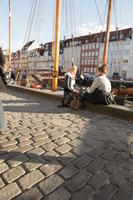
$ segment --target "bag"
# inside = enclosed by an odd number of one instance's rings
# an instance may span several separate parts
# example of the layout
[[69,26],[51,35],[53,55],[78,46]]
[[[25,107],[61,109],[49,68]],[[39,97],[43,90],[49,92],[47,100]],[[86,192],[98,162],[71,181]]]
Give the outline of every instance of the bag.
[[80,100],[79,96],[80,95],[74,97],[74,98],[70,103],[70,108],[75,110],[79,110],[81,108],[82,104]]

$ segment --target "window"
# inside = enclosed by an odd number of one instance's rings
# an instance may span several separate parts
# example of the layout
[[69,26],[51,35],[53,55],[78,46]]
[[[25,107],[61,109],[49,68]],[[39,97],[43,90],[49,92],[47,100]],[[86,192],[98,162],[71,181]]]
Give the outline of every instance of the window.
[[86,45],[86,49],[88,49],[88,45]]
[[88,40],[85,40],[85,43],[88,43]]
[[90,58],[88,61],[88,65],[90,65]]
[[91,52],[89,50],[88,55],[91,56]]
[[85,65],[87,65],[87,60],[85,60]]
[[85,52],[85,56],[88,56],[88,52]]
[[81,65],[85,64],[84,63],[84,60],[81,60]]
[[92,52],[92,56],[94,56],[94,52]]
[[91,49],[91,42],[89,45],[89,49]]
[[96,50],[95,55],[98,56],[98,51],[97,52]]
[[84,44],[82,47],[82,50],[86,49],[85,48]]
[[85,55],[84,51],[83,53],[82,51],[82,57],[86,56]]

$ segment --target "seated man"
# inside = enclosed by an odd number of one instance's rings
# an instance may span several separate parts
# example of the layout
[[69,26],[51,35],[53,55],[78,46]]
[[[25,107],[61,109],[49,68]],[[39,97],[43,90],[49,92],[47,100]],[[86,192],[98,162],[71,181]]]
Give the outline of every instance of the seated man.
[[97,69],[97,76],[95,80],[93,82],[91,86],[92,87],[87,88],[87,92],[85,94],[83,98],[83,101],[88,101],[95,104],[106,104],[106,102],[105,97],[109,95],[111,92],[111,84],[109,80],[106,76],[103,70],[103,66]]

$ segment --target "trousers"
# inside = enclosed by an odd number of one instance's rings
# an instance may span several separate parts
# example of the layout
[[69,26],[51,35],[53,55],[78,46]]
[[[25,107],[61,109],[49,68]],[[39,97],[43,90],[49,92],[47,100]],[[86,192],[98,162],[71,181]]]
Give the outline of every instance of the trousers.
[[3,110],[2,101],[0,99],[0,132],[2,132],[4,128],[4,115]]

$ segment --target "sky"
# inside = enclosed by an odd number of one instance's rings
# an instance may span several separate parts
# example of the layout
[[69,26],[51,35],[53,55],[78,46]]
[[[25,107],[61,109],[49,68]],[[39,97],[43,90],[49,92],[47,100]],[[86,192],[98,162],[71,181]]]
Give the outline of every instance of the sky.
[[[11,50],[14,51],[21,49],[22,47],[27,41],[35,39],[40,43],[45,43],[54,40],[54,32],[56,0],[11,0]],[[65,37],[68,38],[72,35],[77,36],[88,34],[90,32],[92,33],[101,31],[101,29],[105,30],[106,25],[107,11],[107,4],[108,0],[61,0],[62,3],[61,8],[61,24],[60,37],[61,39]],[[111,30],[115,30],[117,26],[120,30],[122,28],[133,27],[133,0],[113,0],[113,4],[111,22]],[[0,20],[0,45],[4,49],[8,48],[8,4],[9,0],[0,0],[0,11],[1,15]],[[32,17],[29,24],[30,12]]]

